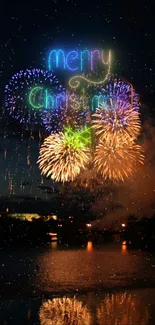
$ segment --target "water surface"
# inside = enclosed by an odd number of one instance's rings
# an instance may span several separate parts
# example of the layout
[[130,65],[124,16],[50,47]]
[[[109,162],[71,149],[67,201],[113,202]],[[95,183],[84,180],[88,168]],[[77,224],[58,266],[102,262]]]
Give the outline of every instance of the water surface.
[[103,245],[98,248],[93,247],[92,243],[88,242],[86,247],[78,248],[58,247],[56,243],[51,243],[51,247],[45,248],[25,249],[20,247],[16,250],[11,249],[6,251],[0,251],[0,258],[1,263],[0,272],[0,288],[1,295],[9,297],[16,295],[38,296],[43,294],[72,293],[76,292],[101,291],[114,291],[117,289],[132,288],[155,287],[155,257],[148,252],[137,250],[128,250],[125,245],[115,244]]
[[45,325],[155,325],[155,288],[155,257],[148,252],[128,249],[125,244],[108,244],[98,247],[94,247],[91,241],[85,247],[73,248],[65,246],[63,247],[54,242],[49,247],[27,248],[23,248],[19,247],[0,251],[0,291],[1,295],[0,302],[0,325],[11,325],[32,324]]
[[43,298],[24,298],[9,300],[0,300],[0,315],[1,325],[5,324],[10,325],[24,325],[28,324],[37,325],[155,325],[155,289],[140,289],[138,290],[129,290],[113,293],[88,293],[84,295],[75,295],[77,296],[69,295]]

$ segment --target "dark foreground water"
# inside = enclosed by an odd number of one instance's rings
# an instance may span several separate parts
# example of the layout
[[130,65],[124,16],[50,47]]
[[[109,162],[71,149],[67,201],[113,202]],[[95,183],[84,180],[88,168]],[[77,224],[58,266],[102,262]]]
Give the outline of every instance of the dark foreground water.
[[155,257],[149,253],[142,251],[128,250],[126,246],[117,244],[105,245],[99,248],[94,248],[91,242],[88,242],[87,246],[78,249],[64,248],[58,248],[56,243],[52,243],[49,248],[25,249],[12,249],[0,252],[0,291],[1,295],[0,302],[0,325],[25,324],[58,325],[155,325]]

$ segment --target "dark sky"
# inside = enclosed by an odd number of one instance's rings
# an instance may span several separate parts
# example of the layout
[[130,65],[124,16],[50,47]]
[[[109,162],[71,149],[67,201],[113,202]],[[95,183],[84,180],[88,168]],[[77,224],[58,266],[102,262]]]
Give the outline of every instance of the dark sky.
[[2,79],[7,81],[11,74],[16,72],[20,69],[41,66],[46,58],[46,51],[55,44],[59,44],[63,45],[70,44],[74,49],[78,44],[82,48],[91,44],[94,46],[102,46],[102,48],[111,48],[115,59],[113,62],[113,70],[133,82],[145,101],[155,104],[154,82],[155,78],[155,25],[154,12],[155,6],[152,1],[126,1],[122,2],[112,1],[81,1],[69,0],[55,1],[32,1],[29,3],[3,1],[1,6],[0,19],[0,26],[1,48],[0,54],[1,62],[1,73]]
[[[7,1],[3,0],[1,4],[0,17],[0,62],[1,106],[3,106],[4,92],[4,86],[12,75],[22,69],[31,68],[46,67],[47,51],[59,44],[62,48],[67,45],[73,48],[78,46],[82,48],[91,46],[111,49],[113,54],[112,71],[132,82],[134,86],[141,96],[141,100],[151,107],[150,114],[154,114],[153,109],[155,106],[155,16],[154,12],[155,6],[152,1],[126,1],[122,2],[116,1],[86,1],[72,0],[31,1],[27,2]],[[36,182],[40,183],[41,181],[39,170],[36,166],[37,155],[33,148],[31,152],[32,163],[30,176],[27,175],[30,167],[27,164],[27,155],[28,145],[24,148],[24,144],[18,139],[20,144],[17,145],[20,157],[18,162],[14,148],[16,140],[10,136],[8,144],[1,140],[1,177],[0,188],[1,196],[13,194],[20,195],[24,195],[42,196],[36,186]],[[33,180],[31,186],[26,188],[25,192],[22,192],[22,182],[26,181],[29,176]],[[14,178],[14,191],[9,189],[12,188],[10,178]],[[10,131],[9,120],[8,122],[8,128]],[[5,156],[7,150],[7,159]]]

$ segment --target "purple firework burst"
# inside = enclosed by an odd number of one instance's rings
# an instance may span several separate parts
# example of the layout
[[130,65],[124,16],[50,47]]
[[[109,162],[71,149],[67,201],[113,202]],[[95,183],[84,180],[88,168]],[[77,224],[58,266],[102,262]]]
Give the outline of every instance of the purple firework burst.
[[135,110],[139,111],[140,107],[139,97],[132,85],[132,84],[122,78],[121,78],[114,76],[109,76],[103,87],[95,90],[93,100],[92,106],[92,110],[94,113],[98,107],[99,109],[100,105],[106,104],[110,111],[111,110],[116,109],[117,105],[117,101],[119,100],[123,102],[127,103],[132,106]]
[[[5,87],[5,107],[10,115],[21,123],[28,125],[38,125],[43,123],[41,117],[44,111],[46,104],[47,98],[45,98],[45,93],[48,89],[54,93],[60,93],[65,90],[59,83],[55,75],[51,72],[40,69],[26,69],[25,71],[23,70],[13,75],[9,81],[9,82]],[[30,93],[33,94],[30,99]],[[31,92],[35,87],[35,91]],[[49,93],[47,97],[50,97]]]
[[53,133],[62,132],[64,128],[65,127],[70,125],[73,129],[78,129],[89,123],[90,123],[90,116],[88,103],[87,101],[83,101],[77,94],[66,92],[62,92],[55,100],[56,104],[57,103],[53,109],[45,109],[42,115],[42,119],[47,131],[50,133]]

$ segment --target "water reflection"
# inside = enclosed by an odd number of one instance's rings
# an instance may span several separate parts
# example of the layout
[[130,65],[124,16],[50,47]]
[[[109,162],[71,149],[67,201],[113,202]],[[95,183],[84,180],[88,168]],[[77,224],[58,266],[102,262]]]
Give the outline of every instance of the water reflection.
[[148,308],[140,299],[140,297],[133,296],[133,295],[126,292],[122,294],[108,294],[105,298],[103,302],[101,303],[97,309],[97,316],[98,324],[101,325],[134,325],[138,324],[143,325],[147,325],[149,319]]
[[127,253],[127,246],[126,241],[123,241],[122,244],[122,253],[125,254]]
[[65,298],[55,298],[52,300],[48,300],[42,303],[39,314],[40,322],[41,325],[90,325],[91,323],[91,317],[89,312],[86,306],[84,306],[82,302],[77,299],[76,297],[72,298],[68,298],[64,297]]
[[93,249],[93,243],[90,241],[88,241],[87,244],[87,251],[92,251]]
[[57,241],[55,241],[51,243],[52,250],[56,250],[58,245]]
[[[44,292],[50,292],[56,294],[56,293],[69,291],[76,292],[76,290],[94,290],[97,288],[112,289],[128,286],[141,286],[151,281],[155,283],[155,275],[153,265],[155,265],[155,256],[150,256],[148,252],[134,251],[131,250],[127,251],[123,244],[124,253],[122,253],[122,249],[120,245],[111,244],[98,248],[92,247],[92,244],[89,242],[86,249],[73,249],[75,248],[59,249],[59,243],[58,245],[58,249],[53,249],[45,250],[40,254],[35,255],[35,265],[39,264],[39,269],[34,280],[34,287]],[[5,273],[3,272],[4,276],[6,277]]]
[[106,325],[149,325],[149,315],[147,303],[141,298],[140,294],[135,294],[127,292],[122,293],[108,294],[104,296],[92,295],[82,296],[78,299],[75,297],[71,298],[67,297],[59,298],[55,298],[52,300],[47,300],[42,303],[39,313],[40,325]]
[[112,294],[100,293],[101,294],[91,293],[75,296],[61,296],[51,299],[53,298],[42,299],[41,297],[29,298],[24,297],[11,300],[0,299],[0,324],[11,325],[31,324],[42,325],[155,325],[155,304],[154,300],[155,294],[155,289],[144,289],[141,290],[118,292]]

